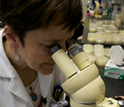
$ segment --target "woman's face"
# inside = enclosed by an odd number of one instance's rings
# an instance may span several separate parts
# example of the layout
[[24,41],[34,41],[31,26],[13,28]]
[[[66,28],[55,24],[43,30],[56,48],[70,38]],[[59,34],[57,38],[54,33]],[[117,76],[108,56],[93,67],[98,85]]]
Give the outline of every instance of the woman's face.
[[39,29],[27,32],[26,35],[26,37],[24,39],[24,46],[22,46],[22,44],[20,42],[18,43],[19,47],[17,50],[17,53],[22,60],[25,64],[27,66],[28,66],[33,69],[45,75],[50,75],[48,74],[52,73],[55,63],[51,57],[49,53],[49,51],[53,45],[57,44],[61,46],[65,51],[66,49],[65,44],[66,40],[73,36],[74,31],[73,30],[68,32],[68,29],[62,29],[61,30],[62,26],[50,26],[45,30]]

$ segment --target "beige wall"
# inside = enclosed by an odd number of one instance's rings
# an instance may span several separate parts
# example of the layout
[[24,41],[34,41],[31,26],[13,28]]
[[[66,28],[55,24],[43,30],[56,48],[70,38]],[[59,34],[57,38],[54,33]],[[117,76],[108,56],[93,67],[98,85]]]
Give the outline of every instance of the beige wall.
[[82,21],[85,21],[87,13],[87,5],[86,7],[87,3],[87,0],[82,0],[83,10],[83,17]]

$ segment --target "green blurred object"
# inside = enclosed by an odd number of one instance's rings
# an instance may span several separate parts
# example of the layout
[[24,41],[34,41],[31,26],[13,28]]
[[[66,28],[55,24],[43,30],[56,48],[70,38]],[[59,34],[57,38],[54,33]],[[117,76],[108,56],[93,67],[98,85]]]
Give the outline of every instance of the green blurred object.
[[110,6],[107,10],[107,16],[110,14],[111,10]]
[[107,19],[110,20],[111,18],[111,9],[112,8],[108,7],[107,12]]

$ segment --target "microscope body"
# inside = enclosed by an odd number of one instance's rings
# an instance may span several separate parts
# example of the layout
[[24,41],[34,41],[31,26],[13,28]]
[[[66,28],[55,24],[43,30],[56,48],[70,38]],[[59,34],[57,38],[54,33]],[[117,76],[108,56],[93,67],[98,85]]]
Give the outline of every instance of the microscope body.
[[117,101],[111,98],[106,98],[105,95],[105,85],[99,74],[98,68],[97,68],[95,64],[91,64],[83,51],[81,46],[75,43],[73,43],[68,49],[68,56],[64,51],[64,50],[59,47],[55,46],[57,47],[52,48],[50,53],[53,59],[63,73],[67,80],[66,82],[62,84],[62,87],[65,92],[70,98],[70,103],[71,107],[119,107]]

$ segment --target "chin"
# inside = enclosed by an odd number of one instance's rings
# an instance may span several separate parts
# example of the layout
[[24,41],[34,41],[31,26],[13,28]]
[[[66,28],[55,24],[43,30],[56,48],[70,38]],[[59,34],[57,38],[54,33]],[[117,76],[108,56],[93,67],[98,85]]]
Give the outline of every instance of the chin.
[[48,75],[52,74],[53,70],[51,71],[41,73],[44,75]]
[[52,74],[54,68],[55,67],[51,68],[47,69],[49,68],[43,69],[39,71],[38,72],[44,75],[48,75]]

